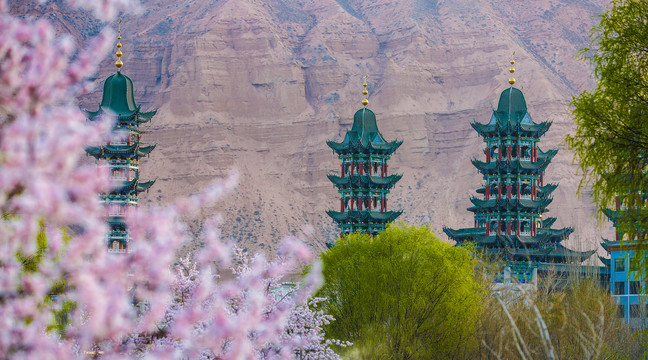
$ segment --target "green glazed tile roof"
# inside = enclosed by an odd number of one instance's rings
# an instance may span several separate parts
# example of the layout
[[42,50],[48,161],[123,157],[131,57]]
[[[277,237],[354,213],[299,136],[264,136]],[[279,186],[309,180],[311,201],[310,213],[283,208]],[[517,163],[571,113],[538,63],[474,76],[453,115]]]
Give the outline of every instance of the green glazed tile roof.
[[552,159],[547,157],[543,159],[538,158],[538,162],[522,161],[518,159],[512,160],[505,159],[486,162],[480,160],[474,159],[471,160],[472,164],[477,168],[480,173],[485,174],[502,173],[519,174],[528,174],[542,172],[547,168]]
[[353,151],[358,152],[381,153],[392,154],[402,143],[402,141],[393,141],[389,142],[384,139],[377,126],[375,114],[369,109],[364,108],[359,110],[355,113],[352,129],[347,131],[345,138],[342,142],[327,141],[327,145],[338,153],[345,153]]
[[345,222],[366,223],[370,222],[385,223],[390,223],[394,221],[397,217],[401,215],[402,211],[389,211],[382,213],[378,211],[347,211],[343,213],[336,211],[327,210],[326,213],[337,222]]
[[132,80],[120,72],[118,72],[108,77],[105,81],[102,102],[100,106],[102,110],[107,111],[109,110],[118,115],[128,115],[132,114],[138,110],[134,97],[133,84]]
[[548,217],[542,220],[542,227],[544,228],[548,228],[552,226],[554,224],[557,219],[556,217]]
[[326,175],[334,185],[338,187],[356,187],[379,188],[392,188],[403,176],[399,174],[394,174],[386,177],[362,175],[347,176],[343,178],[339,176],[331,174]]
[[544,199],[538,199],[534,200],[513,198],[504,198],[498,199],[496,198],[487,200],[471,197],[470,201],[475,205],[467,209],[468,211],[475,212],[496,212],[508,210],[526,210],[535,213],[540,212],[540,213],[548,211],[546,207],[554,200],[550,198]]
[[524,112],[526,113],[527,109],[526,102],[522,91],[513,87],[511,87],[506,89],[501,93],[498,105],[497,111],[503,113],[515,113]]

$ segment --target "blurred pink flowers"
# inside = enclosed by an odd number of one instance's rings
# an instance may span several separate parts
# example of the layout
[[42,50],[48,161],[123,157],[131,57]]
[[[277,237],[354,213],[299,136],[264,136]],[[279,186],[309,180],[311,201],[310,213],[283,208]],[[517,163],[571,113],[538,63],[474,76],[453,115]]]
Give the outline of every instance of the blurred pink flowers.
[[[138,209],[127,214],[132,246],[130,253],[115,255],[106,253],[106,225],[98,194],[110,187],[107,168],[80,163],[84,147],[101,141],[110,128],[110,120],[90,124],[74,103],[74,99],[89,88],[86,79],[96,71],[97,61],[107,55],[113,33],[107,29],[77,52],[69,38],[56,36],[51,25],[45,20],[21,20],[8,14],[6,1],[0,0],[0,176],[0,351],[2,358],[28,359],[115,358],[199,358],[222,359],[259,358],[338,358],[322,335],[321,326],[331,318],[309,308],[305,302],[322,281],[317,263],[294,296],[277,301],[269,290],[280,278],[314,259],[308,248],[296,239],[289,239],[282,246],[277,260],[268,263],[262,255],[249,259],[219,238],[218,220],[207,220],[203,229],[205,248],[195,254],[192,264],[185,260],[174,266],[177,249],[189,239],[182,218],[217,200],[236,185],[236,174],[217,182],[203,192],[179,201],[171,207],[148,210]],[[98,17],[108,21],[125,9],[137,9],[138,5],[129,0],[67,0],[70,4],[89,9]],[[216,266],[227,268],[235,257],[235,280],[221,282],[211,270]]]

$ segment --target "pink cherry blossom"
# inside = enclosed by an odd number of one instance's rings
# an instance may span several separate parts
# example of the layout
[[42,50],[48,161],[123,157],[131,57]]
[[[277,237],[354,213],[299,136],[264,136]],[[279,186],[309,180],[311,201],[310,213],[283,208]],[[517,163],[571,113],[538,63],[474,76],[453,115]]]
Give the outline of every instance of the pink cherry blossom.
[[[131,243],[128,254],[107,254],[105,211],[98,198],[111,187],[107,166],[91,164],[83,160],[85,146],[97,145],[107,136],[113,124],[110,118],[89,122],[75,104],[75,99],[91,89],[88,79],[97,69],[97,62],[107,55],[114,32],[106,29],[77,51],[69,37],[56,35],[51,24],[44,20],[24,20],[9,15],[6,0],[0,1],[0,167],[0,355],[15,359],[132,358],[163,359],[298,358],[336,359],[337,355],[330,348],[331,344],[346,345],[324,339],[321,326],[332,319],[314,309],[319,299],[307,300],[322,281],[317,262],[292,295],[276,299],[271,290],[278,285],[279,280],[313,260],[313,256],[305,245],[295,238],[288,238],[278,251],[279,257],[270,262],[262,255],[249,257],[241,250],[220,238],[218,217],[204,222],[201,241],[206,245],[189,259],[176,262],[177,250],[192,239],[183,220],[199,213],[200,209],[217,201],[237,184],[236,173],[167,207],[138,208],[125,214]],[[91,10],[100,19],[113,20],[118,13],[138,9],[140,5],[129,0],[67,0],[70,4]],[[231,268],[236,277],[229,281],[222,280],[217,273]]]

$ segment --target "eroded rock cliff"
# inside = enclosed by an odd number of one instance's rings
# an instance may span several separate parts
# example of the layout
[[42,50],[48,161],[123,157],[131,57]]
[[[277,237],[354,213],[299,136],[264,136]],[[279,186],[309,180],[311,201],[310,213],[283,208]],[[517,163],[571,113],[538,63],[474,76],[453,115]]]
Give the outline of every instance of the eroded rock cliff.
[[[570,96],[593,86],[589,66],[576,58],[576,51],[588,44],[588,33],[607,0],[548,0],[530,1],[478,0],[230,0],[194,1],[147,0],[144,14],[124,16],[123,30],[124,72],[134,80],[137,100],[145,109],[160,108],[144,139],[159,146],[143,164],[143,176],[159,179],[151,192],[143,196],[143,204],[164,203],[196,191],[234,168],[240,172],[240,187],[215,208],[202,211],[205,216],[218,212],[224,215],[223,232],[251,250],[270,249],[284,236],[307,224],[314,227],[313,247],[322,250],[324,242],[336,236],[336,228],[323,211],[338,206],[337,193],[325,175],[338,170],[338,161],[325,143],[326,139],[340,139],[360,105],[363,75],[368,74],[370,108],[376,112],[380,129],[386,138],[405,140],[391,162],[390,170],[405,175],[391,194],[390,207],[404,209],[403,221],[461,228],[472,224],[469,198],[483,181],[469,159],[483,156],[481,140],[468,124],[473,120],[487,122],[502,90],[508,86],[508,60],[515,51],[517,86],[525,92],[531,116],[537,121],[553,120],[554,124],[542,142],[542,149],[563,148],[562,139],[573,127],[569,111]],[[575,196],[579,179],[570,151],[562,149],[546,172],[546,181],[559,183],[548,215],[559,217],[556,226],[573,226],[577,229],[568,245],[578,249],[595,249],[600,232],[592,215],[593,207],[587,198]],[[97,32],[98,24],[64,11],[55,3],[40,8],[14,4],[14,12],[49,17],[79,39]],[[80,100],[85,107],[95,108],[101,94],[99,90]],[[112,60],[107,59],[97,79],[97,85],[113,71]]]

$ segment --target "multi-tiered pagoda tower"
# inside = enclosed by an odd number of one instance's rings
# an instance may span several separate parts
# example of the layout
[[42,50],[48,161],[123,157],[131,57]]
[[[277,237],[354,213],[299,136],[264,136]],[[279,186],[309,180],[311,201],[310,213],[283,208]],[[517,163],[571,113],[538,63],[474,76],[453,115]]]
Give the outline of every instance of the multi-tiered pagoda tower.
[[[551,194],[556,188],[558,184],[545,184],[543,177],[545,170],[558,150],[542,151],[538,146],[539,140],[550,127],[551,122],[534,123],[528,113],[523,92],[513,86],[515,79],[511,78],[508,82],[512,85],[501,93],[498,106],[487,124],[472,123],[473,128],[483,137],[486,145],[485,152],[485,161],[473,160],[473,164],[483,176],[485,185],[476,191],[481,196],[470,199],[473,204],[468,210],[474,213],[474,227],[459,229],[444,228],[444,232],[459,245],[471,243],[490,255],[516,264],[525,263],[542,270],[548,264],[580,263],[591,256],[595,251],[583,252],[570,250],[561,244],[574,231],[571,227],[556,229],[550,228],[557,218],[543,216],[552,200]],[[509,72],[513,73],[515,69],[511,68]]]
[[133,85],[131,79],[121,73],[122,57],[121,31],[119,31],[116,56],[119,58],[116,62],[117,72],[106,79],[104,86],[102,102],[97,111],[85,111],[87,116],[90,121],[97,119],[103,114],[115,115],[116,121],[110,136],[106,143],[99,146],[86,148],[87,153],[99,160],[105,160],[110,169],[110,175],[114,185],[113,191],[100,195],[101,201],[105,204],[107,220],[110,226],[106,247],[110,253],[124,253],[128,251],[129,240],[128,231],[125,225],[124,217],[129,208],[138,206],[138,195],[152,186],[155,180],[144,182],[140,181],[139,167],[141,158],[149,155],[156,145],[142,146],[140,125],[150,121],[157,111],[141,112],[140,107],[135,103]]
[[402,141],[386,141],[378,129],[375,114],[367,108],[367,84],[365,81],[363,92],[366,98],[362,101],[363,107],[355,113],[352,129],[347,131],[345,138],[342,142],[327,141],[327,145],[334,150],[342,162],[340,176],[334,175],[327,175],[340,192],[340,211],[326,211],[340,227],[341,235],[353,232],[361,232],[375,235],[385,229],[386,225],[396,219],[403,211],[387,211],[387,196],[392,188],[402,175],[388,175],[388,161],[396,149],[401,145]]

